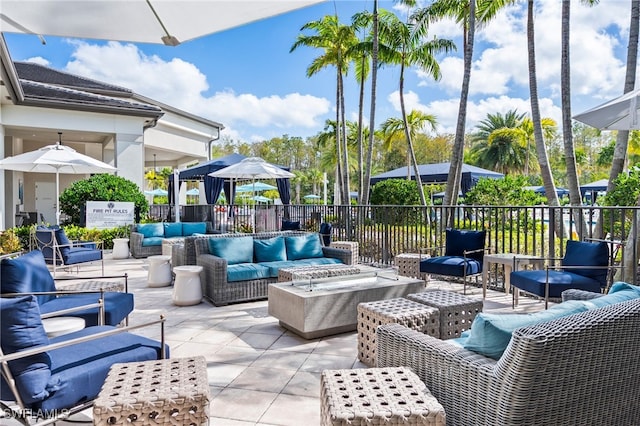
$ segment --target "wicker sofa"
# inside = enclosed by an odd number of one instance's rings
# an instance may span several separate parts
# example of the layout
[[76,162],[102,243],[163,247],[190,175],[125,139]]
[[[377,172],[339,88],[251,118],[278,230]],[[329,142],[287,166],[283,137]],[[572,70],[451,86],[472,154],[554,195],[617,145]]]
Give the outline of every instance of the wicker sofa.
[[172,239],[182,241],[186,237],[194,234],[203,234],[213,232],[210,222],[162,222],[160,223],[155,223],[135,224],[131,226],[130,239],[130,249],[131,253],[134,258],[145,258],[154,255],[158,255],[162,254],[162,243],[164,239]]
[[234,264],[229,268],[230,264],[227,259],[211,254],[211,240],[233,238],[250,237],[254,240],[272,240],[278,237],[290,237],[297,238],[311,237],[319,239],[318,234],[299,231],[281,231],[250,234],[218,234],[188,238],[194,244],[196,256],[196,264],[203,267],[203,279],[202,283],[204,296],[216,306],[220,306],[240,302],[266,299],[268,295],[268,284],[277,282],[277,268],[338,263],[350,264],[352,260],[352,254],[350,250],[330,247],[320,247],[322,256],[305,259],[285,260],[281,262],[260,262],[254,253],[254,262],[238,264],[247,269],[260,268],[264,270],[264,266],[268,265],[270,271],[267,275],[245,279],[237,280],[238,276],[230,280],[230,275],[237,271],[230,271],[239,265]]
[[377,331],[378,350],[377,361],[380,367],[408,366],[420,377],[445,409],[448,425],[625,425],[640,424],[640,407],[637,396],[637,386],[640,381],[640,371],[637,367],[640,351],[636,338],[640,332],[640,297],[516,329],[503,355],[497,361],[452,344],[395,324],[380,326]]

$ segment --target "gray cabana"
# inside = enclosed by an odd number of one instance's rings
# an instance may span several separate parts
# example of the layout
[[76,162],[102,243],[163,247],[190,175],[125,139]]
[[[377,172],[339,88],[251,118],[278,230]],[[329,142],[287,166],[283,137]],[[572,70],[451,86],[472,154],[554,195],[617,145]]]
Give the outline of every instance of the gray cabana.
[[596,181],[580,186],[580,190],[582,198],[585,198],[588,194],[591,198],[591,203],[594,204],[599,192],[603,192],[607,190],[608,183],[608,179],[602,179],[597,181]]
[[[494,178],[504,178],[503,174],[467,164],[463,164],[462,168],[461,191],[463,195],[472,188],[478,181],[481,177]],[[446,183],[451,163],[440,163],[419,165],[418,168],[422,183]],[[388,179],[407,179],[407,167],[401,167],[372,177],[369,184],[373,185],[381,181]],[[413,167],[409,169],[409,175],[412,180],[416,180]]]

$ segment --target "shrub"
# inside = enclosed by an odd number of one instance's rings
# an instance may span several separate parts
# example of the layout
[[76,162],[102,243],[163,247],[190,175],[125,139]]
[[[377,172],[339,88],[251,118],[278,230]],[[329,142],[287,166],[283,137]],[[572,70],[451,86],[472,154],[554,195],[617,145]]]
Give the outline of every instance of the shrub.
[[19,238],[16,234],[13,229],[9,229],[0,233],[0,255],[18,252],[23,249]]

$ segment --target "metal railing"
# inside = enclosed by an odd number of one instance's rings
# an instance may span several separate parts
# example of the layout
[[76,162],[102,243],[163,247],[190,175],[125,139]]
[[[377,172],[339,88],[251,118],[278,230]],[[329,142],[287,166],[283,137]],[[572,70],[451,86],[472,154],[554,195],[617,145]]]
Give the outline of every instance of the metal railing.
[[[445,228],[487,230],[487,243],[491,252],[528,254],[543,257],[562,257],[566,240],[607,240],[618,246],[631,242],[617,253],[616,261],[621,264],[638,265],[637,235],[640,219],[640,207],[617,207],[583,206],[578,207],[520,206],[374,206],[275,205],[251,207],[239,206],[186,205],[181,207],[181,221],[208,221],[220,232],[265,231],[278,230],[283,219],[299,221],[303,229],[318,231],[321,222],[330,222],[333,226],[333,240],[358,241],[361,262],[392,263],[395,256],[401,253],[417,253],[424,248],[444,245]],[[159,220],[173,221],[172,208],[167,205],[152,205],[151,216]],[[626,272],[616,279],[637,283],[635,268],[626,268]]]

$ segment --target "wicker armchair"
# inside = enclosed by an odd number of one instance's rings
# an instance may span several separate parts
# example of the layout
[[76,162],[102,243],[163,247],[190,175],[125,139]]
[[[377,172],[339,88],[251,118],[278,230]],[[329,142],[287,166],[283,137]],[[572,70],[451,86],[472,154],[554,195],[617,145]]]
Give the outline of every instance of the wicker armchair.
[[448,425],[624,425],[640,424],[640,405],[637,399],[637,385],[640,381],[640,371],[637,367],[640,349],[636,341],[640,328],[640,298],[627,301],[515,330],[506,351],[498,362],[443,341],[396,324],[382,325],[377,330],[378,354],[377,362],[380,367],[407,366],[417,373],[445,409]]

